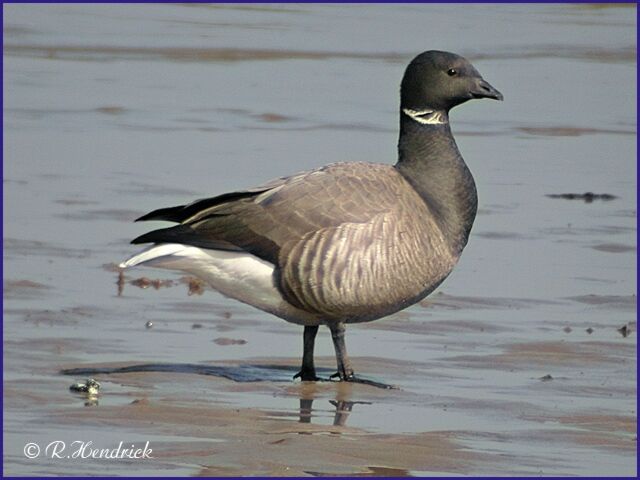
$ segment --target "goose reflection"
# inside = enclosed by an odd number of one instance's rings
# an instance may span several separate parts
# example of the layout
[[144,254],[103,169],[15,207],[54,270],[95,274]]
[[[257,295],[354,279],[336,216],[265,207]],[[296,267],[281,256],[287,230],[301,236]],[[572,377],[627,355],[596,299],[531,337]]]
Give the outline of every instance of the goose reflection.
[[[372,402],[360,401],[334,400],[329,400],[330,404],[335,407],[333,426],[346,426],[347,420],[355,404],[364,404],[368,405]],[[313,403],[316,399],[306,399],[300,398],[299,419],[299,423],[312,423],[312,418],[319,415],[314,415]]]

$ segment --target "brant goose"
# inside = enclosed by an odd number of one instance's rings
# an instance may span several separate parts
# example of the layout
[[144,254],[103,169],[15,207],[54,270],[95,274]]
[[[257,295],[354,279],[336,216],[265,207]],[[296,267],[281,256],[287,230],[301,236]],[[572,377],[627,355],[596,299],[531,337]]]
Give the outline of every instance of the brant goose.
[[266,183],[262,186],[198,200],[190,204],[156,210],[136,220],[166,220],[179,225],[152,231],[132,240],[132,244],[154,244],[121,264],[121,268],[143,265],[184,271],[201,278],[223,294],[304,327],[302,367],[295,377],[305,381],[317,381],[313,352],[319,324],[330,328],[339,369],[332,379],[386,386],[356,377],[345,347],[345,324],[376,320],[410,306],[430,294],[451,272],[467,242],[478,207],[475,183],[456,145],[449,126],[449,110],[473,98],[503,99],[502,94],[492,87],[464,57],[441,51],[426,51],[410,61],[401,83],[400,126],[397,164],[337,163]]

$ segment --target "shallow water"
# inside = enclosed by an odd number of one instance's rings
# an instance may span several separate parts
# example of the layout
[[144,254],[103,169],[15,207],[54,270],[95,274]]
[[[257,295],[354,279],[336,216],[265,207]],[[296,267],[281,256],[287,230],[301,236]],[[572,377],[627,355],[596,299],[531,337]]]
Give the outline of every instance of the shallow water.
[[[636,466],[636,248],[636,6],[538,5],[191,5],[4,5],[4,324],[4,474],[298,475],[634,475]],[[436,47],[466,55],[490,83],[504,93],[505,102],[471,102],[452,112],[452,129],[479,188],[480,211],[462,260],[447,281],[427,300],[385,320],[350,327],[347,339],[356,369],[366,377],[396,385],[396,391],[324,382],[313,386],[292,382],[302,349],[301,329],[210,291],[192,293],[179,276],[149,269],[127,272],[121,296],[113,265],[137,250],[127,241],[161,223],[133,224],[134,218],[150,210],[261,183],[268,179],[342,160],[395,162],[398,86],[405,64],[418,52]],[[79,440],[105,448],[149,441],[156,453],[154,460],[26,459],[24,444]],[[90,375],[103,384],[97,402],[69,393],[68,386]],[[333,354],[328,332],[320,332],[316,353],[323,377],[333,372]],[[613,200],[568,200],[547,195],[588,192],[615,195]],[[129,283],[144,276],[174,283],[143,289]],[[389,453],[388,442],[402,446],[401,451]]]

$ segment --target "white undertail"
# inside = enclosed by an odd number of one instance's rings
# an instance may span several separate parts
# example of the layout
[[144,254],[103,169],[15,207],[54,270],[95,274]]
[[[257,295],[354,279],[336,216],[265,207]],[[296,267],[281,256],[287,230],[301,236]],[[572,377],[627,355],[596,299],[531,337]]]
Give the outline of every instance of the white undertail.
[[311,318],[310,314],[297,309],[285,301],[274,283],[274,265],[251,254],[245,252],[225,251],[171,243],[154,245],[135,255],[119,265],[123,269],[141,265],[186,272],[196,276],[210,284],[214,289],[225,295],[291,321],[302,324],[318,324],[317,319]]

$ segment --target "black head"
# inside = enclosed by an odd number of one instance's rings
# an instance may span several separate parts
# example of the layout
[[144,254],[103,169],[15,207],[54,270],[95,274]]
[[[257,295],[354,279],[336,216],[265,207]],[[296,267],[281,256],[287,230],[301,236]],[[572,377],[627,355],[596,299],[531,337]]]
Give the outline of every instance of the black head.
[[419,109],[429,109],[447,111],[460,104],[474,98],[489,98],[503,100],[503,95],[485,81],[473,66],[464,58],[452,53],[432,50],[424,52],[413,59],[406,69],[401,85],[401,108]]

